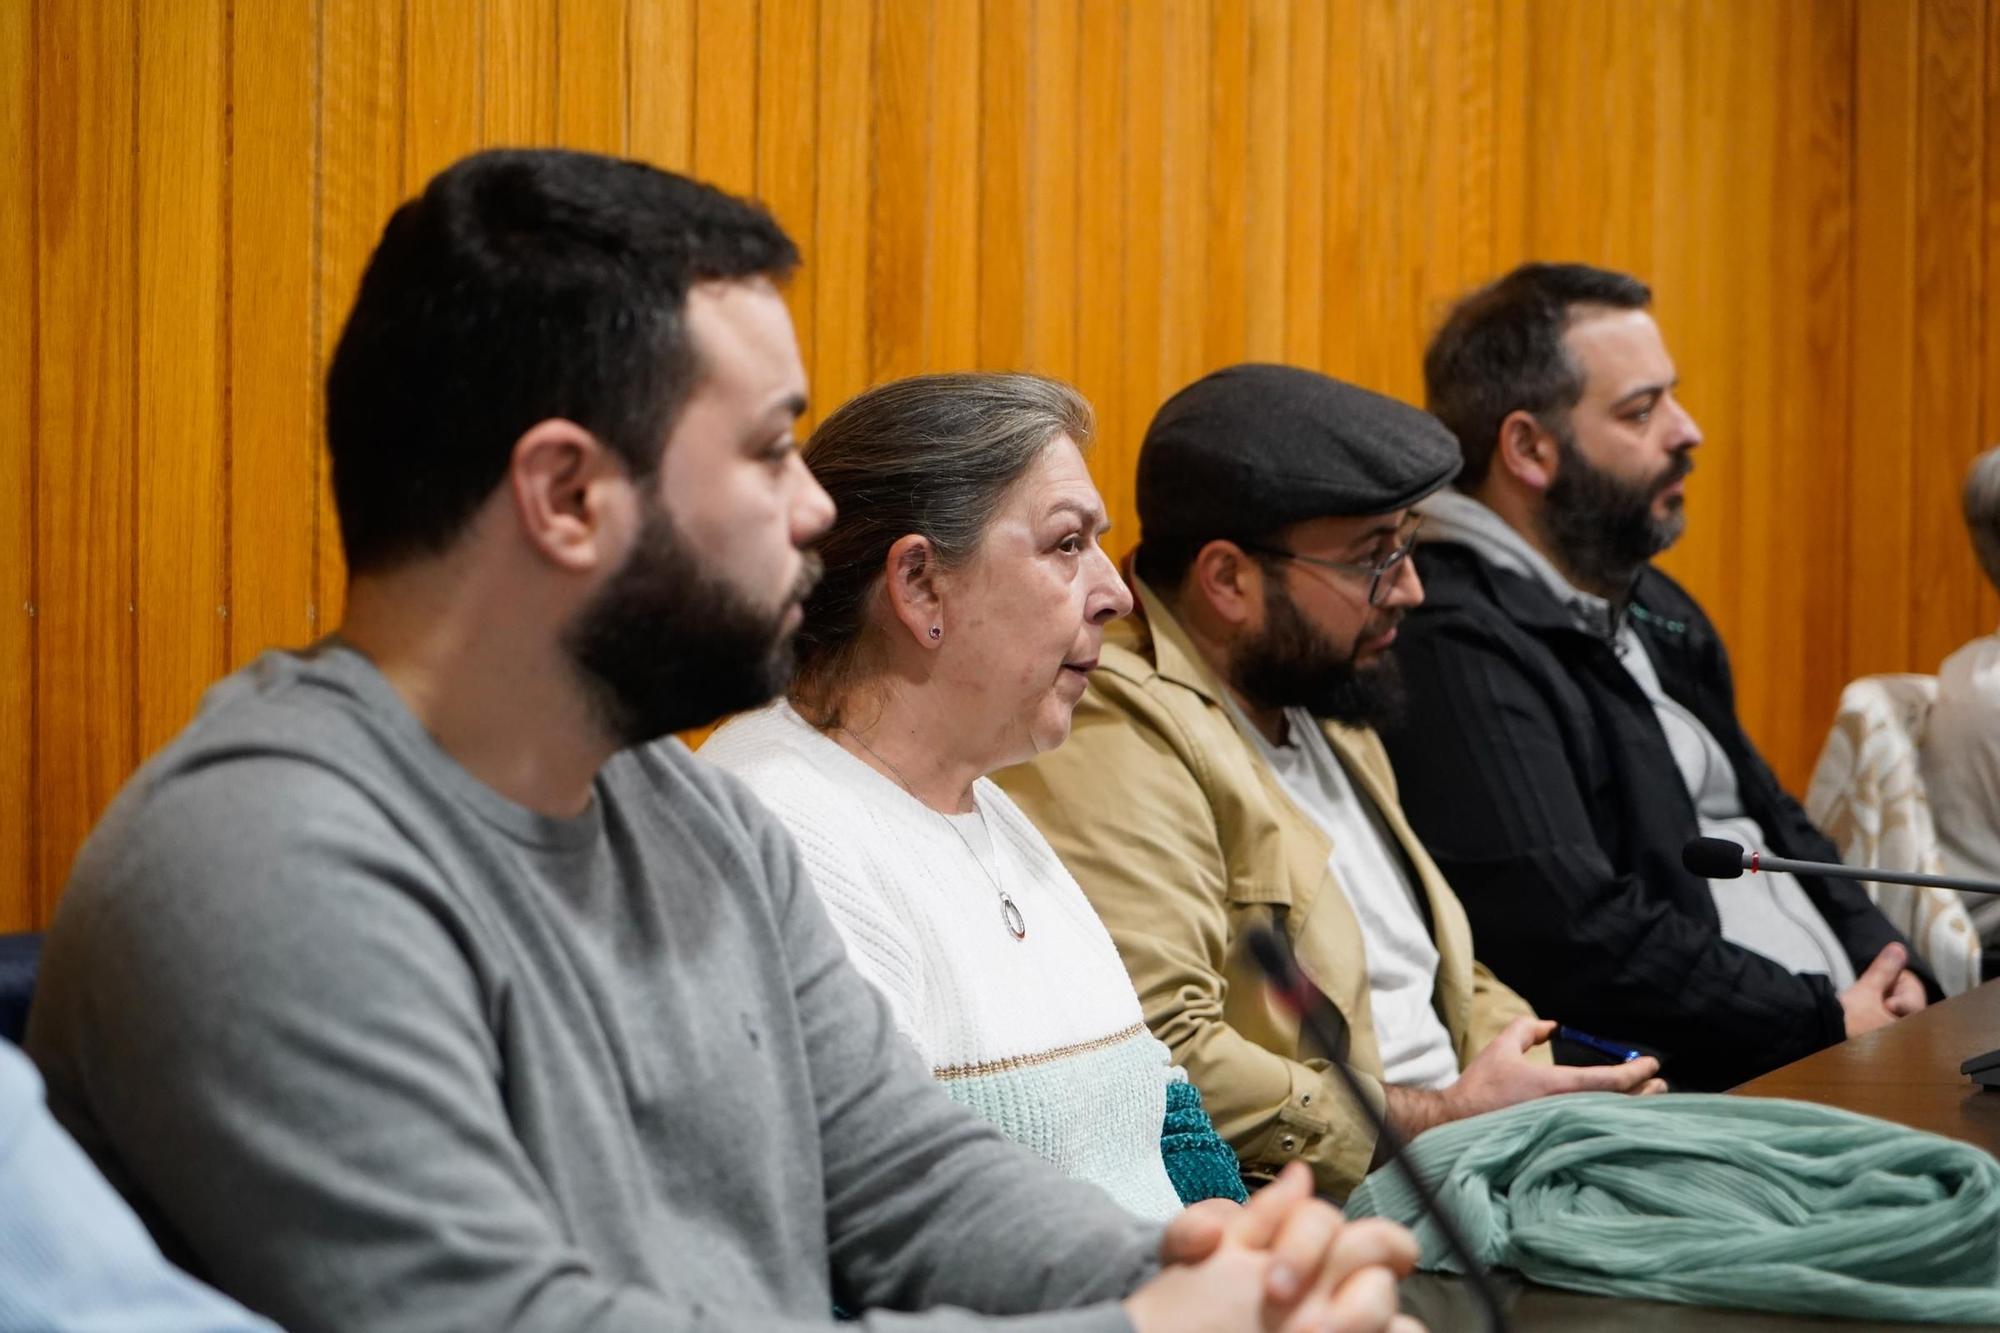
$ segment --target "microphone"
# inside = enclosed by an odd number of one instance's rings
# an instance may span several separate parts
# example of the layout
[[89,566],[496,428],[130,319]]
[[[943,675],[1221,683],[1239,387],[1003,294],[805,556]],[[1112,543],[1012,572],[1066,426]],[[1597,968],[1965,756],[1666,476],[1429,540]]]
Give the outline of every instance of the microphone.
[[1802,875],[1942,888],[2000,896],[2000,883],[1960,877],[1891,870],[1878,867],[1860,867],[1767,856],[1725,838],[1697,837],[1685,843],[1681,857],[1684,869],[1705,879],[1730,879],[1764,870]]
[[1410,1164],[1402,1138],[1370,1100],[1356,1075],[1345,1062],[1333,1056],[1340,1043],[1338,1026],[1329,1015],[1331,1003],[1300,970],[1289,946],[1279,931],[1261,925],[1250,928],[1244,935],[1250,952],[1279,1001],[1298,1019],[1304,1032],[1325,1052],[1355,1105],[1372,1124],[1389,1161],[1405,1176],[1426,1215],[1436,1224],[1485,1315],[1486,1327],[1493,1333],[1506,1333],[1508,1325],[1484,1265],[1475,1257],[1461,1230],[1429,1185]]

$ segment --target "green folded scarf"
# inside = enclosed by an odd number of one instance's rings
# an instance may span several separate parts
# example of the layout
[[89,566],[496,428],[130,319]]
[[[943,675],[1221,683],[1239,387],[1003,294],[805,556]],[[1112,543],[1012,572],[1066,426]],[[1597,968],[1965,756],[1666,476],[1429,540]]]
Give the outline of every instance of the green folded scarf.
[[[1436,1189],[1481,1261],[1547,1285],[1614,1296],[1867,1319],[1953,1323],[2000,1323],[2000,1162],[1976,1147],[1857,1114],[1801,1102],[1715,1095],[1673,1094],[1642,1098],[1590,1093],[1544,1099],[1431,1129],[1410,1148],[1415,1167]],[[1407,1180],[1392,1166],[1368,1177],[1346,1204],[1349,1217],[1378,1215],[1398,1220],[1416,1232],[1424,1268],[1459,1271],[1434,1224],[1423,1218]]]

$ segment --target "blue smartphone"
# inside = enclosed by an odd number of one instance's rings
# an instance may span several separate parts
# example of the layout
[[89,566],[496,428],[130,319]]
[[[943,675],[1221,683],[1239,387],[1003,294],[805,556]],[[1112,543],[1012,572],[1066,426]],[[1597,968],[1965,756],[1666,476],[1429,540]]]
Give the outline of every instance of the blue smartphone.
[[1565,1039],[1611,1057],[1620,1062],[1628,1062],[1641,1058],[1642,1052],[1624,1045],[1606,1040],[1565,1025],[1559,1025],[1555,1034],[1556,1038]]

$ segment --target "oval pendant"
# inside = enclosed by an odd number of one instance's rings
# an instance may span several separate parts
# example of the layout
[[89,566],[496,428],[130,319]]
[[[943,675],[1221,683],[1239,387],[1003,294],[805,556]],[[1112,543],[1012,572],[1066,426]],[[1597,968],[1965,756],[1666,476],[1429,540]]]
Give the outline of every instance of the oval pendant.
[[999,894],[1003,923],[1012,937],[1018,941],[1023,940],[1027,932],[1023,916],[1009,894],[1003,891]]

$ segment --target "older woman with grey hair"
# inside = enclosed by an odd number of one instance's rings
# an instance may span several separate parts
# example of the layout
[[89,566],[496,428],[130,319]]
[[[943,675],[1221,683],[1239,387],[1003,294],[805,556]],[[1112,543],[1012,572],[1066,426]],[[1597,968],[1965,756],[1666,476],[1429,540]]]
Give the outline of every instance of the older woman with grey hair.
[[1243,1197],[1234,1161],[1145,1023],[1133,988],[1104,926],[1046,841],[986,774],[1063,743],[1107,623],[1131,609],[1131,595],[1099,543],[1109,524],[1083,458],[1093,429],[1090,408],[1068,385],[1029,375],[961,374],[911,378],[867,391],[832,414],[805,445],[805,460],[839,506],[836,524],[820,544],[826,574],[807,604],[791,696],[727,724],[702,748],[702,757],[746,779],[790,828],[855,963],[886,997],[898,1023],[950,1094],[1074,1176],[1091,1180],[1137,1214],[1162,1218],[1198,1196]]
[[[1922,771],[1946,869],[1949,873],[2000,881],[2000,634],[1988,634],[1971,640],[1946,659],[1939,670],[1937,690],[1921,752]],[[1962,494],[1963,512],[1975,554],[1988,579],[2000,589],[2000,446],[1984,451],[1970,467]],[[1982,938],[1990,944],[2000,940],[2000,898],[1967,903]]]

